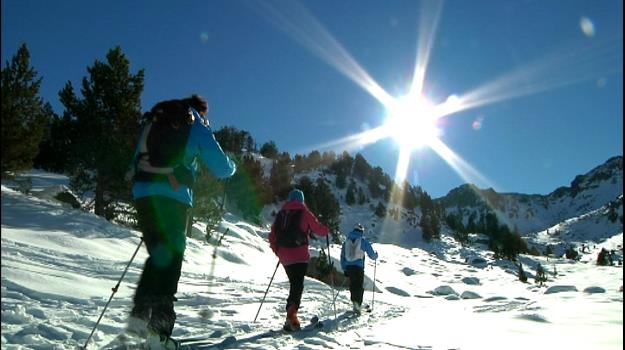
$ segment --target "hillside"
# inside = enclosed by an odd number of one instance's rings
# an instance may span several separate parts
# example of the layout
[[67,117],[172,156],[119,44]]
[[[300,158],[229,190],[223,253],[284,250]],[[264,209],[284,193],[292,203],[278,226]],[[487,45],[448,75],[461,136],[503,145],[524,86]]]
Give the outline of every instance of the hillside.
[[[528,284],[519,282],[514,265],[510,261],[496,260],[478,245],[462,248],[447,236],[425,248],[375,243],[374,248],[381,254],[378,262],[367,261],[365,282],[366,302],[372,304],[374,311],[359,318],[349,317],[349,293],[342,288],[306,278],[301,318],[319,315],[326,325],[322,331],[306,336],[277,336],[270,331],[280,327],[284,316],[284,301],[288,293],[288,284],[284,270],[278,269],[264,304],[259,305],[277,261],[266,241],[268,229],[247,223],[228,213],[217,230],[226,233],[221,245],[189,237],[176,303],[177,319],[174,336],[187,340],[188,347],[195,349],[333,349],[356,348],[385,349],[499,349],[503,348],[525,350],[555,346],[573,349],[617,350],[623,347],[622,266],[595,266],[592,261],[599,248],[615,249],[622,244],[622,233],[598,244],[578,262],[555,258],[520,256],[530,280]],[[63,204],[49,197],[59,187],[67,184],[67,178],[54,174],[35,172],[26,175],[33,179],[33,189],[28,195],[13,190],[14,184],[2,182],[2,349],[74,349],[84,344],[108,300],[113,297],[87,349],[103,347],[122,330],[131,305],[130,301],[146,255],[144,248],[130,264],[130,258],[139,245],[139,233]],[[543,287],[533,283],[534,271],[539,262],[548,270],[548,280]],[[110,294],[128,263],[129,269],[116,294]],[[316,256],[325,242],[313,242],[312,253]],[[336,262],[339,247],[332,244],[330,254]],[[196,223],[196,235],[202,238],[203,226]],[[332,291],[338,287],[340,291],[334,305]],[[260,309],[258,322],[251,321]]]
[[[623,185],[623,159],[621,155],[610,159],[585,174],[575,176],[570,185],[561,187],[546,195],[510,193],[499,193],[491,189],[481,189],[468,184],[453,189],[445,196],[433,200],[444,209],[440,218],[442,235],[452,235],[454,231],[445,224],[444,216],[450,214],[459,215],[466,226],[471,216],[477,220],[486,213],[494,212],[501,223],[519,231],[529,243],[543,253],[547,245],[553,245],[559,255],[566,246],[597,243],[623,231],[623,207],[622,203]],[[308,177],[314,182],[320,179],[327,183],[340,206],[340,232],[346,233],[358,222],[366,226],[368,237],[377,242],[400,245],[406,247],[426,247],[430,245],[422,239],[422,230],[418,223],[423,213],[418,205],[414,210],[407,210],[393,201],[385,201],[372,195],[367,182],[354,176],[348,176],[347,182],[352,182],[358,191],[362,191],[367,199],[363,204],[346,204],[347,189],[339,189],[337,185],[337,175],[323,166],[310,171],[295,174],[293,184],[303,177]],[[263,212],[264,221],[269,225],[272,221],[272,215],[278,208],[277,204],[266,206]],[[258,156],[267,175],[271,172],[272,160]],[[386,214],[383,218],[375,214],[376,205],[384,204]],[[552,236],[556,231],[564,233],[549,240],[542,238],[548,229]],[[417,188],[416,195],[422,195],[422,190]]]

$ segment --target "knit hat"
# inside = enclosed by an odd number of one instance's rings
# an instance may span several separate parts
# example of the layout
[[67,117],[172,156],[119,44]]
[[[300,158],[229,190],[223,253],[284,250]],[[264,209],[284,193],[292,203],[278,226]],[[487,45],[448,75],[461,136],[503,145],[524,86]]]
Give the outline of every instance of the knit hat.
[[301,190],[297,189],[293,189],[295,190],[291,190],[288,196],[288,201],[292,201],[295,200],[299,202],[304,203],[304,194]]
[[364,232],[364,227],[359,223],[357,223],[354,228],[354,231]]

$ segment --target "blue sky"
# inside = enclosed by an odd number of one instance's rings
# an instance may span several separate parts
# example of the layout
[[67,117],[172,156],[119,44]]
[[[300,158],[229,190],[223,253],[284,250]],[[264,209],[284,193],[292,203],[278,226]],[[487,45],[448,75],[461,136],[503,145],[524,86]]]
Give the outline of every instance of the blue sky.
[[[145,87],[141,101],[145,110],[158,101],[198,93],[206,97],[210,105],[209,117],[214,128],[230,125],[250,132],[260,144],[273,139],[283,152],[306,153],[337,140],[383,125],[388,109],[362,77],[367,76],[393,98],[409,93],[418,51],[421,63],[427,57],[422,94],[434,104],[445,102],[450,95],[459,96],[465,108],[439,119],[440,141],[454,153],[456,162],[427,146],[412,151],[406,178],[437,198],[467,181],[502,192],[547,194],[616,155],[623,155],[622,1],[603,0],[541,1],[451,1],[443,2],[346,0],[288,1],[117,1],[95,2],[72,0],[58,1],[2,0],[2,67],[22,43],[28,44],[32,65],[43,79],[41,95],[60,114],[63,109],[57,94],[68,80],[77,87],[95,60],[104,60],[108,50],[119,44],[131,63],[132,72],[145,68]],[[366,145],[349,145],[352,152],[361,151],[372,165],[382,166],[390,175],[395,175],[399,146],[391,137]],[[333,149],[339,153],[348,145],[340,144]]]

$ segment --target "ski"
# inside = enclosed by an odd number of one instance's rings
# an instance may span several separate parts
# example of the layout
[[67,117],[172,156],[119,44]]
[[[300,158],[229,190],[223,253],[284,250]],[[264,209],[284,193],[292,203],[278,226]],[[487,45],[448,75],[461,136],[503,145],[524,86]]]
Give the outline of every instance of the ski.
[[145,339],[137,336],[132,335],[131,333],[123,332],[114,338],[112,341],[100,348],[103,350],[107,349],[110,350],[116,350],[145,349]]
[[323,327],[323,322],[319,320],[318,316],[313,316],[306,325],[298,330],[289,331],[282,329],[273,329],[256,333],[248,334],[241,338],[231,335],[224,338],[212,337],[193,336],[181,338],[178,338],[180,345],[179,350],[185,350],[208,349],[224,349],[234,347],[240,342],[245,342],[256,341],[265,338],[271,338],[286,335],[290,335],[294,337],[305,337],[322,329]]
[[291,330],[283,328],[282,328],[281,332],[285,333],[286,334],[295,334],[303,332],[306,332],[318,329],[323,328],[323,323],[319,320],[318,316],[315,315],[310,319],[308,324],[298,330]]
[[208,338],[191,340],[192,341],[181,341],[179,346],[179,350],[185,350],[208,349],[223,349],[228,348],[235,345],[238,340],[235,336],[228,336],[221,340],[216,340]]
[[185,338],[180,340],[180,350],[214,349],[225,349],[235,347],[240,342],[247,342],[256,341],[260,339],[276,337],[286,335],[290,335],[294,337],[305,337],[323,328],[323,322],[321,322],[317,316],[313,316],[307,324],[299,330],[289,331],[282,329],[264,331],[256,334],[249,334],[241,339],[234,336],[229,336],[221,340],[216,340],[208,338],[200,339],[200,337],[195,337]]
[[369,305],[365,304],[363,305],[362,306],[362,307],[360,311],[361,315],[363,313],[371,313],[372,311],[371,307]]
[[203,342],[210,341],[219,342],[227,339],[233,336],[224,336],[223,332],[219,331],[218,332],[214,332],[210,335],[201,335],[203,334],[183,336],[176,338],[181,344],[185,344],[203,341]]

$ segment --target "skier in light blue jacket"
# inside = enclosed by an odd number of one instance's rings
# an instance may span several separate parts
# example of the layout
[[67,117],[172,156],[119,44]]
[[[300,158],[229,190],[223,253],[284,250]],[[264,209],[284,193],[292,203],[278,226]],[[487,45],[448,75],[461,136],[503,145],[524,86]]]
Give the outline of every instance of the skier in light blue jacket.
[[370,242],[363,237],[364,228],[361,224],[357,224],[354,228],[348,235],[342,246],[341,253],[341,266],[345,275],[350,279],[350,299],[353,305],[353,311],[357,313],[361,313],[364,290],[363,286],[364,280],[364,269],[365,253],[373,260],[377,260],[378,256],[377,252],[373,250]]
[[193,187],[198,161],[203,162],[214,177],[223,178],[232,176],[236,170],[234,162],[225,154],[214,136],[206,118],[208,104],[202,97],[194,95],[186,99],[158,102],[146,116],[148,120],[138,142],[132,168],[128,175],[134,180],[132,190],[140,229],[149,255],[147,259],[133,298],[134,304],[128,324],[128,331],[147,338],[156,348],[177,349],[177,342],[171,338],[176,316],[173,304],[180,276],[186,242],[186,232],[189,224],[193,199]]

